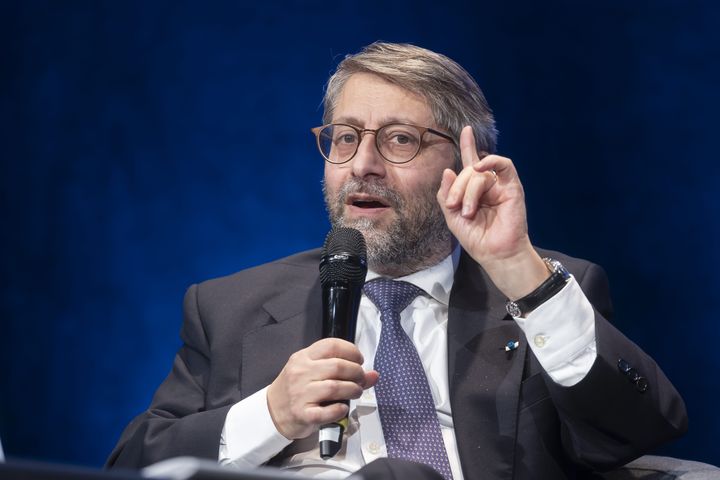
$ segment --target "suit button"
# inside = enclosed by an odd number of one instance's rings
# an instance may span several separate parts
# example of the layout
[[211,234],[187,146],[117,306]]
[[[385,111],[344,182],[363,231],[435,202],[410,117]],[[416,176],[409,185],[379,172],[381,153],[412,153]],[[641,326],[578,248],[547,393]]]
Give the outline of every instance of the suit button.
[[629,380],[634,383],[638,381],[638,379],[642,378],[638,372],[633,368],[631,368],[626,372],[626,376],[627,374]]
[[618,369],[623,373],[627,373],[631,368],[629,363],[625,360],[621,358],[618,361]]
[[536,335],[534,338],[534,343],[537,347],[542,348],[546,345],[546,337],[543,335]]
[[640,376],[639,376],[637,380],[635,382],[636,387],[639,392],[643,393],[648,390],[649,385],[647,381],[644,377]]

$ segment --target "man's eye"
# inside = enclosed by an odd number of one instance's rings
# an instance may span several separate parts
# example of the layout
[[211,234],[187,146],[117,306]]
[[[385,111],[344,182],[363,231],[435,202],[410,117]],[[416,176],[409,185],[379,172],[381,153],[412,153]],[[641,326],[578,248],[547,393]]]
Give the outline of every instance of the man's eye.
[[407,134],[405,133],[397,132],[389,135],[389,141],[393,144],[402,146],[407,145],[415,145],[417,142],[416,138],[412,135]]
[[335,142],[339,144],[352,144],[356,142],[356,135],[354,134],[349,133],[345,133],[337,136]]

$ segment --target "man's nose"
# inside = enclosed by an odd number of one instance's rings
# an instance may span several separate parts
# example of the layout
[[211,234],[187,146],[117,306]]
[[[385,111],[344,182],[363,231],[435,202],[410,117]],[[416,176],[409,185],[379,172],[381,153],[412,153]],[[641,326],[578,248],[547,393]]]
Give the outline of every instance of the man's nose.
[[366,132],[362,137],[356,153],[351,162],[353,175],[360,178],[364,178],[368,176],[373,176],[384,177],[386,172],[386,162],[378,150],[375,137],[376,133]]

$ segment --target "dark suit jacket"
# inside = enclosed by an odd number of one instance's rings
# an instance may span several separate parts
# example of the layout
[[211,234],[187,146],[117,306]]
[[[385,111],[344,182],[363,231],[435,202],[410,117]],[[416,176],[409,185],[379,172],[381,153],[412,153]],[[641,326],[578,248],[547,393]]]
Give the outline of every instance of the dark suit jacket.
[[[574,387],[563,387],[554,383],[544,372],[528,347],[523,333],[504,309],[505,299],[482,270],[466,253],[462,254],[449,301],[448,342],[449,385],[455,431],[464,475],[467,480],[484,478],[553,479],[571,478],[584,469],[607,469],[625,463],[657,445],[684,433],[687,423],[684,402],[654,361],[608,322],[612,312],[606,276],[599,266],[554,252],[540,252],[560,260],[576,278],[596,310],[597,358],[588,375]],[[140,467],[169,457],[187,455],[217,459],[220,433],[230,406],[273,382],[291,354],[321,338],[321,299],[318,269],[320,250],[313,250],[191,287],[185,296],[181,346],[170,374],[157,391],[149,409],[131,422],[108,460],[109,466]],[[618,367],[618,359],[623,359],[648,381],[649,387],[644,393]],[[516,338],[521,343],[517,350],[505,353],[503,345]]]

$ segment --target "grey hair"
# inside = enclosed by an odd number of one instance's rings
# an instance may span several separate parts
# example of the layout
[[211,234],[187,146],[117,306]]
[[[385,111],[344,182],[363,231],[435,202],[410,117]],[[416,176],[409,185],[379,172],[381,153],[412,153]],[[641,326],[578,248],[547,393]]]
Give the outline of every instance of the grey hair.
[[324,110],[323,123],[331,123],[335,106],[341,91],[349,77],[356,73],[370,73],[421,96],[428,102],[438,128],[446,129],[459,145],[459,139],[462,128],[467,125],[472,126],[478,152],[494,153],[496,147],[497,133],[492,112],[481,90],[469,73],[453,60],[441,54],[409,44],[400,44],[381,42],[374,42],[355,55],[348,55],[341,61],[336,70],[327,82],[323,103]]

